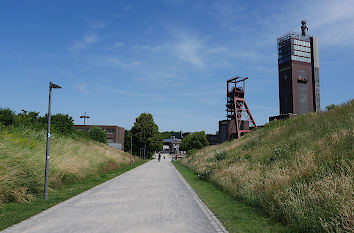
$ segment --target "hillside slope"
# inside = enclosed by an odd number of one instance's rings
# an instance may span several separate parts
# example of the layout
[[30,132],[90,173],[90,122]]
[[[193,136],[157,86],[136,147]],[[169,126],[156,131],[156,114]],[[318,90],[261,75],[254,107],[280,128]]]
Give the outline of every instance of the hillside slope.
[[[17,128],[0,126],[0,204],[12,201],[17,202],[30,202],[43,192],[44,172],[45,163],[46,131],[37,131],[26,128],[19,127]],[[92,176],[118,168],[123,164],[128,164],[130,160],[130,154],[114,149],[107,145],[89,140],[71,138],[52,134],[50,146],[49,183],[49,193],[64,184],[75,182],[77,180]],[[134,160],[138,160],[135,156]]]
[[290,224],[300,232],[354,232],[354,129],[354,100],[327,112],[311,113],[282,121],[274,121],[238,139],[214,146],[208,146],[183,159],[182,163],[197,172],[201,178],[210,180],[219,185],[226,191],[236,198],[244,201],[250,205],[261,209],[270,216],[285,223]]

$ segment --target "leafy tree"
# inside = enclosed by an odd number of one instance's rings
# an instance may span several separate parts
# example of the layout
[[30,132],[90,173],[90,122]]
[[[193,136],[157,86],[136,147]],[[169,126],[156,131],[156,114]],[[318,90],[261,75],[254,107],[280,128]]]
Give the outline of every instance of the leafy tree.
[[15,121],[15,113],[11,110],[8,108],[0,108],[0,124],[5,125],[5,126],[12,125]]
[[142,113],[136,120],[133,127],[132,126],[131,132],[133,135],[133,151],[137,154],[139,153],[139,149],[144,147],[146,143],[146,157],[150,157],[154,151],[157,151],[161,149],[163,144],[162,139],[159,134],[158,127],[155,123],[153,119],[153,116],[149,113]]
[[163,139],[167,139],[172,137],[172,135],[173,137],[175,132],[173,131],[167,131],[165,132],[161,132],[160,134],[162,138]]
[[36,129],[45,128],[45,124],[42,122],[40,122],[39,112],[34,112],[23,110],[18,114],[17,115],[15,119],[15,125],[17,126],[21,125]]
[[207,138],[207,137],[204,131],[200,131],[202,132],[197,132],[190,134],[183,138],[181,143],[180,146],[180,150],[190,151],[191,150],[195,149],[199,149],[209,144]]
[[[64,135],[69,135],[73,133],[75,129],[74,126],[74,121],[72,117],[67,114],[63,114],[60,113],[53,115],[51,117],[51,125],[53,132]],[[44,124],[47,126],[48,119],[48,115],[47,114],[43,117],[40,117],[40,122]]]
[[130,152],[131,148],[131,131],[129,130],[125,130],[124,141],[124,151],[126,152]]
[[99,142],[106,143],[107,141],[107,135],[105,130],[99,127],[95,126],[91,127],[89,131],[89,135],[91,139]]

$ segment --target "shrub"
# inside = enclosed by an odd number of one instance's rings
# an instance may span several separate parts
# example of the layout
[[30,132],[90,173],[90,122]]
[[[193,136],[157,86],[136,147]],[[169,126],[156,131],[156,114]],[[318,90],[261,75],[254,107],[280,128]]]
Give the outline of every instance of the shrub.
[[15,113],[11,110],[8,108],[0,108],[0,124],[5,125],[5,126],[12,125],[14,123],[15,119]]
[[102,128],[95,126],[93,126],[89,131],[89,135],[91,139],[99,142],[105,143],[107,142],[107,138],[105,130],[102,129]]
[[35,112],[23,110],[22,109],[21,113],[17,114],[15,118],[15,126],[25,126],[34,129],[41,129],[45,128],[45,123],[41,122],[40,121],[39,112]]
[[180,145],[180,149],[182,150],[189,151],[193,149],[200,149],[203,147],[208,145],[209,144],[207,138],[207,137],[204,131],[200,131],[202,132],[197,132],[190,134],[183,138],[183,139]]
[[332,104],[331,104],[327,106],[326,107],[327,112],[328,111],[332,110],[336,108],[336,105]]

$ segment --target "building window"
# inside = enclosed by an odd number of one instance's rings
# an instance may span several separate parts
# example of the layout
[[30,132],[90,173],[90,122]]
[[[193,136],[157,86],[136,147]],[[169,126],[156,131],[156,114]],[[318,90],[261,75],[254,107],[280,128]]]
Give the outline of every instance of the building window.
[[112,134],[116,133],[115,132],[115,130],[113,129],[106,129],[107,133]]
[[298,73],[298,80],[303,81],[307,81],[306,72],[305,70],[299,70]]
[[309,63],[311,63],[311,59],[309,58],[300,57],[295,55],[292,55],[291,58],[291,60],[304,62]]
[[283,64],[282,63],[290,61],[290,56],[280,59],[279,60],[279,64]]
[[295,40],[294,39],[294,44],[297,45],[310,47],[310,43],[305,41]]

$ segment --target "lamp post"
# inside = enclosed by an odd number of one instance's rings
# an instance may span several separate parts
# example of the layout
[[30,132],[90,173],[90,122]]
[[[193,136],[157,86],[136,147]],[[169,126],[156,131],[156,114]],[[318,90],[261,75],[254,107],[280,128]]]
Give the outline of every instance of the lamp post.
[[52,88],[56,88],[57,89],[61,88],[61,87],[51,82],[49,84],[49,94],[48,113],[48,119],[47,134],[46,153],[45,175],[44,192],[44,199],[47,200],[48,198],[48,181],[49,163],[49,154],[50,136],[51,117],[51,98]]
[[80,116],[80,118],[84,118],[84,126],[85,124],[85,120],[91,117],[85,114],[87,113],[85,111],[84,115]]

